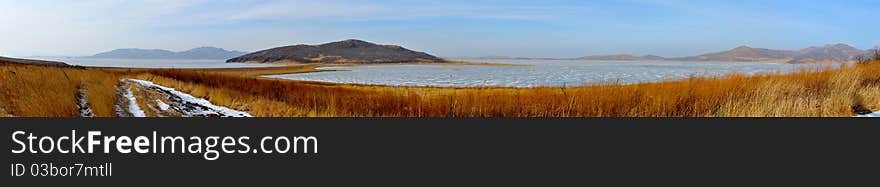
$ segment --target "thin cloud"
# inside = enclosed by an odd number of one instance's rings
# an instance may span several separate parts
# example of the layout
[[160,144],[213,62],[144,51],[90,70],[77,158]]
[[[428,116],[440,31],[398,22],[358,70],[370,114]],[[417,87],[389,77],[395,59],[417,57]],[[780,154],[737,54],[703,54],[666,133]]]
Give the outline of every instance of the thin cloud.
[[398,3],[392,4],[331,1],[318,2],[310,1],[275,1],[245,8],[241,11],[231,13],[226,18],[232,20],[276,20],[307,19],[350,20],[364,21],[373,20],[400,20],[430,18],[492,19],[511,20],[531,20],[552,19],[565,14],[582,13],[591,10],[589,7],[577,5],[530,5],[504,6],[469,3],[450,3],[420,2]]
[[[360,38],[417,47],[427,51],[437,51],[443,55],[474,54],[510,54],[544,56],[554,55],[578,56],[609,48],[609,53],[639,53],[672,56],[722,49],[744,44],[773,48],[792,48],[840,42],[868,48],[877,44],[876,26],[866,23],[880,2],[849,1],[807,2],[794,0],[764,1],[604,0],[587,1],[569,0],[518,1],[510,0],[451,0],[445,1],[377,0],[124,0],[52,1],[48,0],[15,1],[0,0],[0,53],[16,55],[87,55],[106,50],[126,47],[178,49],[208,45],[233,49],[251,50],[278,45],[322,42],[348,38]],[[463,47],[462,43],[477,47]]]

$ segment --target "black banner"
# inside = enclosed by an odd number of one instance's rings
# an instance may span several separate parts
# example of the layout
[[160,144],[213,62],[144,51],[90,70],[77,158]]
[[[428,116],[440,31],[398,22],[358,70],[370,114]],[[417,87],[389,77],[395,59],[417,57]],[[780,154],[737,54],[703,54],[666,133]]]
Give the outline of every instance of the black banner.
[[[6,139],[3,143],[7,171],[3,180],[23,185],[36,184],[160,185],[189,184],[261,185],[270,182],[334,185],[393,184],[409,186],[436,185],[501,185],[505,184],[568,185],[607,183],[623,185],[699,184],[705,186],[720,184],[738,184],[742,185],[806,183],[836,185],[875,181],[880,163],[880,121],[872,119],[837,118],[701,118],[692,119],[658,118],[534,119],[417,119],[395,118],[206,119],[33,119],[0,119]],[[164,153],[156,145],[163,137],[184,139],[172,148],[166,144]],[[93,138],[97,142],[92,153],[69,153],[74,149],[88,152],[89,133],[101,132]],[[201,150],[197,153],[180,153],[188,150],[177,145],[193,146]],[[227,147],[232,153],[224,153],[224,137],[230,137]],[[73,146],[78,136],[82,139],[81,147]],[[756,179],[767,180],[771,183],[755,183]],[[51,153],[41,153],[52,144]],[[209,148],[218,154],[205,154]]]

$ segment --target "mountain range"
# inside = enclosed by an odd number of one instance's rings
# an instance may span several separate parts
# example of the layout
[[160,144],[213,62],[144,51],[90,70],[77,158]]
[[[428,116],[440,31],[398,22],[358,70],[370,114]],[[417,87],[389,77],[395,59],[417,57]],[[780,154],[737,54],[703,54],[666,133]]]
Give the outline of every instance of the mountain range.
[[294,45],[263,50],[241,56],[227,60],[227,62],[253,62],[260,63],[283,62],[312,63],[392,63],[415,62],[443,62],[444,60],[435,56],[423,52],[413,51],[400,46],[392,45],[384,45],[376,44],[360,40],[351,39],[347,40],[327,43],[318,45]]
[[815,47],[810,47],[799,50],[777,50],[761,48],[754,48],[747,46],[740,46],[730,50],[687,57],[677,57],[669,58],[652,55],[638,56],[626,54],[612,55],[603,55],[589,56],[574,58],[534,58],[512,57],[493,56],[485,57],[478,57],[478,59],[533,59],[537,60],[544,59],[569,60],[599,60],[622,61],[704,61],[731,62],[774,62],[797,63],[839,63],[853,61],[857,57],[868,52],[845,44],[834,44]]
[[245,52],[235,51],[229,51],[221,48],[211,47],[200,47],[180,52],[175,52],[167,50],[157,49],[140,49],[134,48],[120,49],[99,53],[89,57],[91,58],[108,58],[131,59],[228,59],[245,54]]
[[[93,55],[91,58],[159,59],[228,59],[227,62],[249,62],[266,63],[284,61],[306,63],[390,63],[413,62],[440,62],[444,59],[422,52],[414,51],[395,45],[382,45],[354,39],[315,45],[294,45],[267,49],[248,54],[238,51],[228,51],[222,48],[210,47],[201,47],[179,52],[157,49],[118,49]],[[868,52],[845,44],[829,45],[810,47],[799,50],[779,50],[741,46],[729,50],[686,57],[664,57],[653,55],[638,56],[627,54],[586,56],[574,58],[538,58],[491,56],[472,58],[470,59],[510,59],[533,60],[598,60],[621,61],[705,61],[728,62],[773,62],[796,63],[839,63],[853,61],[857,57]]]

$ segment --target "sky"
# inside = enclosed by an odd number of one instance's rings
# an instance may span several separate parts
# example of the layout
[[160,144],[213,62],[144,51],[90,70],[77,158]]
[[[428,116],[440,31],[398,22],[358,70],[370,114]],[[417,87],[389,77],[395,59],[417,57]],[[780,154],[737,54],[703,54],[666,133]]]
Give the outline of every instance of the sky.
[[14,0],[0,0],[0,55],[21,57],[32,56],[83,56],[119,48],[167,49],[177,51],[203,46],[213,46],[233,50],[251,51],[296,44],[317,44],[347,39],[360,39],[377,43],[398,45],[444,57],[462,57],[496,55],[524,57],[577,57],[589,55],[616,54],[655,55],[671,57],[693,55],[730,49],[742,45],[765,48],[791,50],[820,45],[842,43],[865,49],[880,45],[880,24],[870,23],[879,15],[880,1],[872,0],[749,0],[727,1],[699,0],[520,0],[456,0],[432,1],[376,0],[371,1],[353,0],[86,0],[79,1]]

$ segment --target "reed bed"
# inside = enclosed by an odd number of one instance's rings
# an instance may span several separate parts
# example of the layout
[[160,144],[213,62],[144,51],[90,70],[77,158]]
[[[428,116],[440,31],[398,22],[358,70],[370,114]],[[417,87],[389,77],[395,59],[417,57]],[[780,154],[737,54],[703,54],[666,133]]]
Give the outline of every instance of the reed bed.
[[134,78],[147,80],[204,98],[216,104],[248,112],[255,116],[272,117],[792,117],[845,117],[880,109],[880,63],[873,61],[832,69],[806,69],[789,73],[770,73],[755,75],[731,74],[713,77],[696,77],[675,81],[635,84],[613,84],[575,87],[548,87],[526,88],[485,87],[467,88],[374,86],[295,81],[254,77],[273,72],[289,71],[302,72],[309,71],[301,68],[278,69],[269,71],[251,69],[239,74],[233,69],[215,70],[160,69],[144,70],[63,68],[26,65],[0,65],[0,115],[55,117],[71,117],[79,115],[75,103],[77,91],[83,86],[88,92],[88,102],[98,116],[114,116],[115,87],[121,78]]
[[76,117],[81,115],[77,105],[77,96],[81,90],[86,90],[85,96],[88,106],[92,109],[96,116],[109,117],[115,115],[115,86],[121,74],[116,72],[66,67],[54,67],[31,65],[6,64],[0,63],[0,108],[8,115],[27,117]]
[[773,73],[749,76],[736,74],[714,77],[695,77],[678,81],[624,85],[615,84],[575,87],[502,88],[498,87],[463,88],[374,86],[277,80],[178,70],[152,71],[140,77],[177,88],[219,104],[248,111],[257,116],[306,116],[329,117],[341,116],[368,117],[376,116],[383,117],[401,116],[410,117],[671,117],[765,117],[804,116],[809,117],[852,116],[858,113],[877,109],[880,102],[880,65],[871,63],[844,67],[837,69],[807,69],[790,73]]

